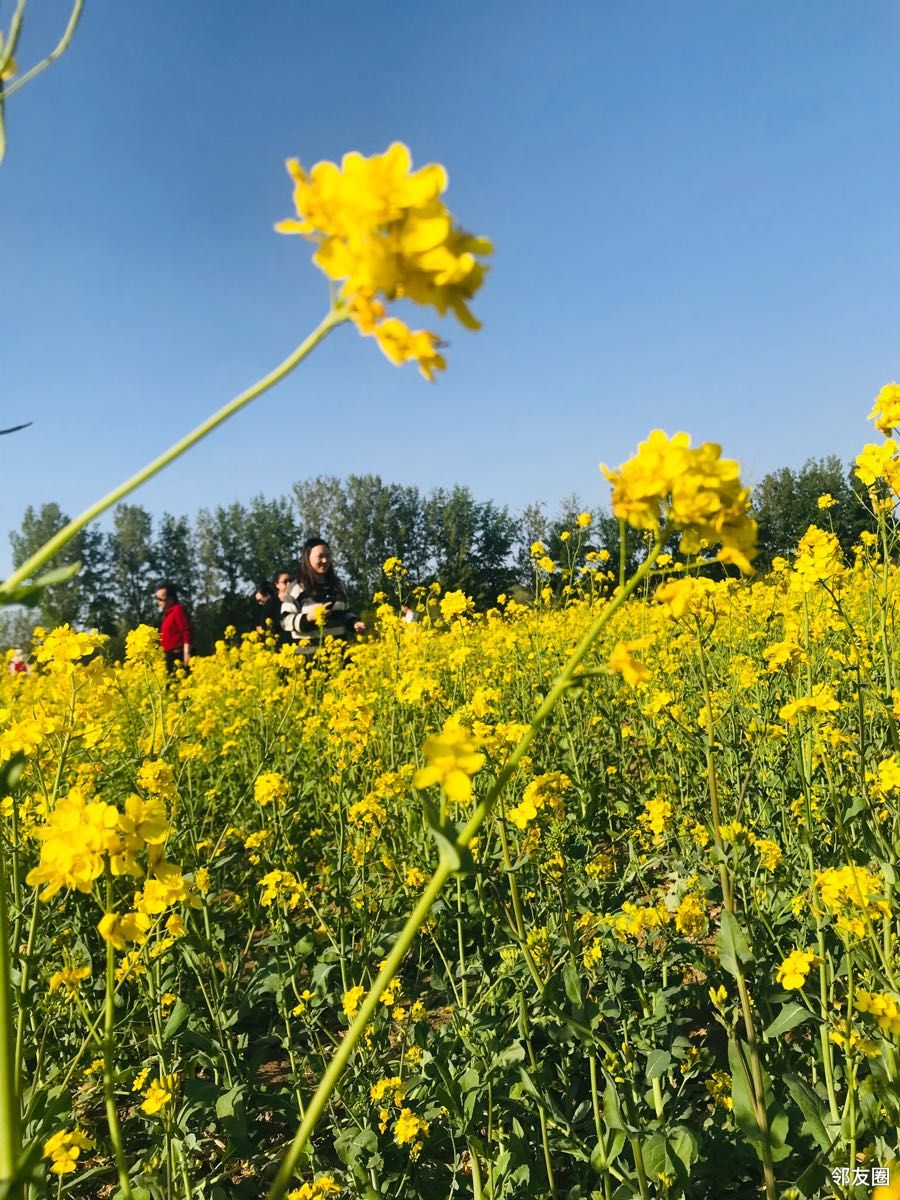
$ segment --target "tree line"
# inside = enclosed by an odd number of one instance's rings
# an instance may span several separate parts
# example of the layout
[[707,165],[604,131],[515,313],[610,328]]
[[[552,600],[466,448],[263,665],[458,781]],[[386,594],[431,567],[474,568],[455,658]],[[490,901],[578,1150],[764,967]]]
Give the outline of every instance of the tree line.
[[[122,503],[113,511],[111,531],[88,527],[67,545],[52,566],[81,562],[78,576],[47,591],[37,619],[47,627],[67,622],[108,633],[118,651],[128,629],[157,620],[152,598],[158,581],[175,581],[194,618],[196,651],[207,652],[228,624],[245,631],[255,625],[254,584],[295,563],[299,545],[315,533],[331,542],[339,573],[357,610],[366,609],[374,593],[386,586],[381,566],[388,557],[401,557],[414,584],[439,583],[443,589],[462,589],[484,607],[502,593],[532,587],[531,545],[541,540],[554,560],[564,559],[562,533],[575,528],[577,515],[585,510],[577,496],[571,496],[550,516],[540,502],[516,512],[492,500],[478,500],[468,487],[436,488],[424,494],[414,486],[383,482],[377,474],[346,477],[320,476],[294,484],[290,494],[200,509],[193,518],[165,512],[157,520],[141,505]],[[812,522],[833,529],[847,552],[871,520],[851,471],[835,455],[769,473],[753,491],[753,506],[760,529],[758,568],[765,570],[776,556],[788,556]],[[14,567],[19,566],[70,519],[55,502],[26,509],[20,528],[10,533]],[[591,551],[605,549],[611,554],[607,569],[619,574],[619,524],[606,512],[595,510],[581,545],[581,561]],[[32,613],[7,618],[0,645],[27,642],[35,617]],[[631,537],[626,568],[632,568],[642,552],[638,539]],[[818,497],[828,493],[835,503],[825,511],[818,509]]]

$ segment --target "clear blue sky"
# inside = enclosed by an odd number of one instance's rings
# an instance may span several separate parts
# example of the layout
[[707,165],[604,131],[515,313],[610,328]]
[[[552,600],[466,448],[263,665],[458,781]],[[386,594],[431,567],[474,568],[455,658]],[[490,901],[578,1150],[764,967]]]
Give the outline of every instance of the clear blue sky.
[[[285,156],[312,162],[405,139],[418,162],[441,160],[450,172],[449,206],[467,227],[495,241],[494,267],[475,308],[485,324],[479,335],[449,326],[449,371],[434,387],[386,362],[374,345],[343,329],[285,384],[244,412],[133,498],[156,514],[287,490],[298,477],[371,472],[425,489],[458,481],[511,506],[577,492],[592,506],[608,499],[597,462],[618,463],[655,426],[721,442],[755,480],[774,467],[833,452],[849,457],[867,438],[866,414],[880,385],[898,376],[897,280],[900,275],[900,8],[892,3],[680,1],[444,3],[194,0],[92,0],[67,56],[8,102],[9,152],[0,170],[0,222],[4,267],[1,425],[31,418],[31,430],[0,440],[0,571],[9,565],[6,535],[29,505],[54,499],[73,514],[282,358],[325,310],[325,286],[302,241],[274,234],[273,222],[291,212]],[[19,61],[24,68],[54,41],[68,13],[63,0],[31,0]]]

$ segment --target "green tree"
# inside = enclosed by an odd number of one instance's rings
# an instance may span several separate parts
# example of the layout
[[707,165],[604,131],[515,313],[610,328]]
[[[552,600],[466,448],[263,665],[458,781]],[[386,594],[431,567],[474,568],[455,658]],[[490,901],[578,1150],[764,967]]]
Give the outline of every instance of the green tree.
[[248,588],[263,580],[272,581],[276,573],[284,568],[292,568],[296,561],[302,537],[294,506],[290,498],[283,496],[269,500],[260,494],[252,498],[244,514],[244,555],[241,567]]
[[195,616],[196,631],[199,635],[198,648],[206,646],[208,641],[220,636],[226,626],[233,625],[240,630],[252,629],[256,603],[250,593],[253,582],[248,576],[248,528],[247,511],[241,503],[235,502],[227,506],[219,506],[211,511],[201,508],[196,523],[198,562],[202,601]]
[[[48,502],[36,510],[30,505],[26,508],[20,529],[10,533],[13,567],[17,569],[69,522],[69,518],[56,502]],[[81,608],[80,584],[77,577],[47,589],[43,595],[40,607],[40,621],[47,629],[66,623],[78,624]],[[85,538],[80,534],[68,543],[42,570],[53,569],[81,562]]]
[[80,533],[82,567],[77,578],[80,592],[80,621],[87,628],[93,628],[109,636],[115,635],[123,623],[118,608],[112,569],[113,561],[110,535],[90,525]]
[[426,498],[423,505],[423,527],[431,572],[446,590],[461,589],[474,598],[479,605],[491,604],[501,592],[506,592],[516,583],[517,574],[514,556],[519,524],[506,508],[491,501],[477,502],[469,488],[458,485],[449,490],[435,488]]
[[186,516],[175,516],[166,511],[160,519],[153,545],[151,558],[156,582],[170,581],[177,586],[180,598],[191,611],[196,600],[197,582],[197,571],[196,554],[189,522]]
[[152,516],[140,505],[122,503],[113,510],[113,530],[110,541],[111,561],[111,573],[116,599],[116,610],[121,633],[143,623],[154,624],[157,618],[153,597],[156,582],[153,557]]

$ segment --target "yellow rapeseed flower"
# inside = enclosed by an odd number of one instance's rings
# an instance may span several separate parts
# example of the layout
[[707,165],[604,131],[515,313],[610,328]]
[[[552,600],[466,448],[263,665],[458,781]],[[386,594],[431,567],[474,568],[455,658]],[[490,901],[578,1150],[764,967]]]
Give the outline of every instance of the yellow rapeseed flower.
[[48,990],[51,994],[61,987],[65,988],[68,997],[72,997],[78,991],[81,981],[89,977],[91,972],[90,966],[73,967],[67,966],[52,974],[48,982]]
[[719,561],[735,564],[748,574],[752,571],[751,560],[756,554],[756,524],[748,514],[749,490],[741,486],[738,463],[722,458],[720,446],[709,442],[692,449],[688,434],[679,433],[670,439],[662,430],[654,430],[639,447],[636,455],[615,471],[600,466],[613,486],[612,507],[614,516],[640,529],[657,531],[668,525],[681,533],[680,549],[687,554],[697,554],[704,543],[721,543]]
[[869,419],[874,419],[875,426],[884,436],[890,436],[892,432],[900,423],[900,386],[895,381],[882,387],[869,414]]
[[441,733],[433,735],[426,739],[423,749],[427,765],[416,771],[413,781],[415,787],[421,790],[439,783],[449,799],[457,803],[465,803],[472,797],[472,777],[484,764],[484,755],[479,752],[479,743],[465,727],[448,721]]
[[779,966],[776,973],[776,979],[779,984],[786,989],[799,989],[803,987],[811,967],[817,960],[816,956],[812,951],[802,950],[793,950]]
[[635,687],[651,679],[651,672],[642,662],[634,657],[633,650],[642,647],[642,641],[618,642],[614,647],[610,654],[607,665],[610,671],[620,673],[629,685]]
[[366,989],[360,985],[356,985],[347,991],[342,998],[342,1006],[344,1014],[348,1021],[352,1020],[357,1014],[361,1002],[365,994]]
[[49,1171],[59,1176],[74,1172],[77,1168],[77,1162],[82,1150],[94,1149],[95,1143],[78,1129],[70,1131],[61,1130],[54,1134],[44,1143],[43,1157],[53,1160]]
[[339,1194],[341,1189],[331,1175],[323,1175],[313,1181],[302,1184],[300,1188],[294,1189],[288,1193],[287,1200],[318,1200],[322,1197]]
[[283,220],[276,225],[278,232],[301,235],[317,245],[313,260],[329,278],[341,284],[340,294],[361,334],[375,337],[384,354],[395,364],[416,360],[423,375],[430,380],[447,364],[438,352],[439,338],[431,332],[410,330],[400,319],[387,315],[386,303],[402,298],[433,308],[442,315],[451,312],[470,330],[480,327],[467,305],[484,282],[486,267],[481,260],[492,251],[491,243],[458,230],[440,197],[448,185],[444,167],[433,163],[413,172],[410,152],[404,144],[393,143],[384,154],[365,157],[355,152],[345,155],[340,166],[331,162],[319,162],[307,173],[295,158],[286,164],[294,183],[293,199],[298,219]]
[[158,1114],[172,1104],[177,1090],[178,1078],[176,1074],[162,1074],[152,1082],[149,1088],[144,1094],[144,1098],[140,1108],[148,1115]]

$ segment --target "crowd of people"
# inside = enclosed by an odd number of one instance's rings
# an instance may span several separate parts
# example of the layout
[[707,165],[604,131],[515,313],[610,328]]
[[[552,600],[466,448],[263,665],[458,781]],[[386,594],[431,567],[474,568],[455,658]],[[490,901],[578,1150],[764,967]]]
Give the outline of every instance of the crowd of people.
[[[346,592],[335,571],[329,544],[319,537],[311,537],[303,544],[295,574],[285,568],[278,572],[273,582],[263,581],[257,584],[255,598],[261,609],[257,631],[275,640],[276,647],[292,644],[297,652],[308,656],[314,654],[327,636],[351,644],[365,629],[365,624],[351,611]],[[187,612],[178,599],[177,585],[165,581],[156,590],[156,602],[161,611],[160,644],[165,655],[168,672],[174,672],[178,663],[183,670],[190,670],[191,626]]]
[[[327,636],[351,645],[366,628],[364,622],[351,610],[346,591],[335,571],[329,544],[320,537],[311,537],[303,545],[295,571],[281,569],[272,582],[262,581],[256,585],[255,598],[260,607],[257,631],[278,648],[292,644],[297,653],[310,657],[318,650]],[[166,580],[155,588],[155,601],[160,613],[160,642],[168,672],[190,671],[192,632],[190,617],[179,597],[177,584]],[[9,671],[14,674],[30,673],[31,667],[23,650],[15,649],[10,656]],[[416,612],[404,603],[401,615],[406,622],[416,620]]]

